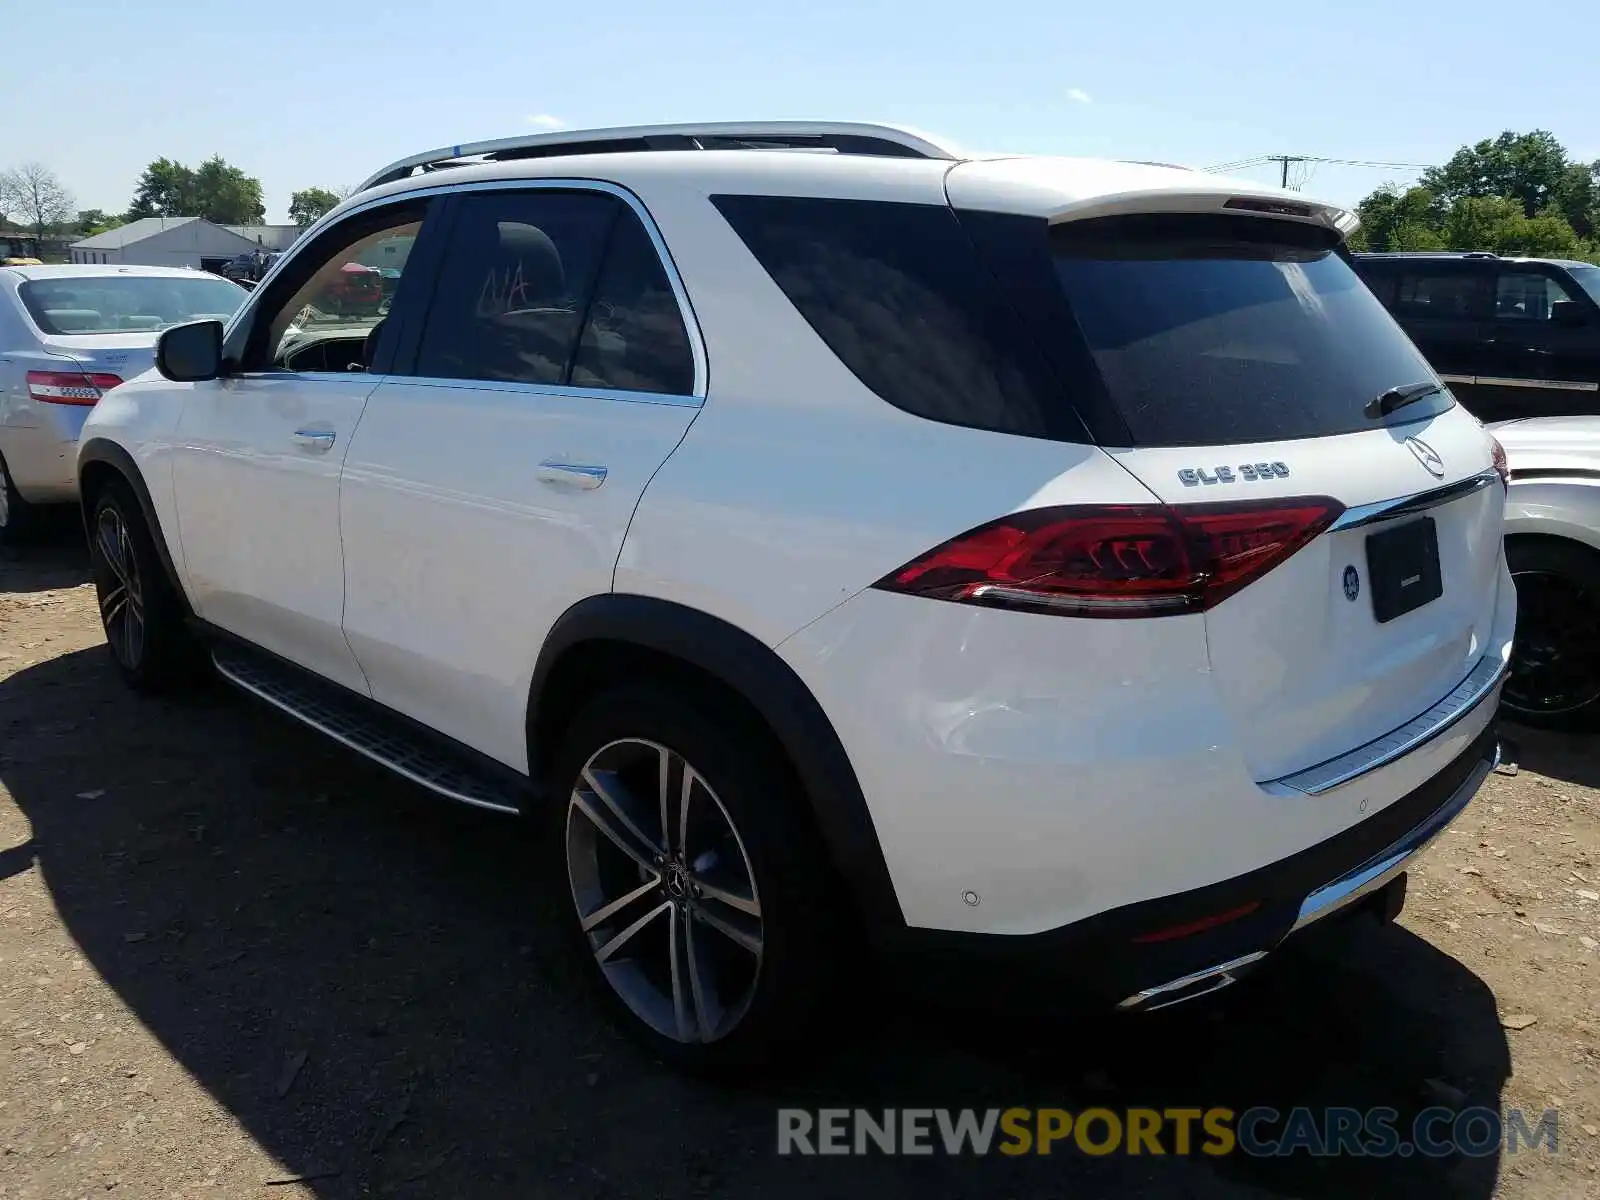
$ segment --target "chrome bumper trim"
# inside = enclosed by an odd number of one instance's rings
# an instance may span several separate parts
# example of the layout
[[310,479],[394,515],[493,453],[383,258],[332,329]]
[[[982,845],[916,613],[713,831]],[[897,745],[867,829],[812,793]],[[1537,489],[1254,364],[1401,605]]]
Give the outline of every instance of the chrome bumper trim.
[[1382,888],[1405,870],[1413,858],[1428,846],[1463,810],[1501,759],[1501,746],[1497,740],[1493,754],[1479,763],[1468,777],[1442,806],[1386,850],[1348,874],[1312,892],[1302,904],[1291,933],[1327,916]]
[[1483,657],[1460,683],[1443,698],[1424,712],[1391,732],[1328,761],[1260,785],[1270,791],[1321,795],[1406,756],[1440,735],[1494,696],[1508,669],[1508,661],[1492,653]]
[[1242,970],[1266,957],[1266,951],[1257,951],[1153,987],[1138,992],[1117,1003],[1117,1011],[1149,1012],[1168,1007],[1212,993],[1237,981]]

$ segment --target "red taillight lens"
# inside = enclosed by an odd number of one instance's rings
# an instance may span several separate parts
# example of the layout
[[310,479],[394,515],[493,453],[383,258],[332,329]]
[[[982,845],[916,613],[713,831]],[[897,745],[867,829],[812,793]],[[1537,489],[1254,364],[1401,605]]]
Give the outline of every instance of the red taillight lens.
[[1139,505],[1081,506],[1025,510],[983,525],[917,558],[873,585],[881,589],[932,598],[1085,617],[1149,617],[1202,611],[1217,604],[1277,566],[1326,529],[1344,509],[1327,496],[1186,506]]
[[31,399],[44,403],[67,405],[92,406],[100,400],[104,392],[119,385],[122,381],[120,377],[111,374],[75,372],[30,371],[25,375]]
[[1485,433],[1490,443],[1492,462],[1493,467],[1501,477],[1503,484],[1509,484],[1509,469],[1507,456],[1504,447],[1494,435]]

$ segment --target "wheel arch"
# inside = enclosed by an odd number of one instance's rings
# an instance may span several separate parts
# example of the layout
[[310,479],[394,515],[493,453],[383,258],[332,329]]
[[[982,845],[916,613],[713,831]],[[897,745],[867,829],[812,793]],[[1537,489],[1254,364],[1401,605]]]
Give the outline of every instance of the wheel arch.
[[164,532],[144,477],[132,455],[122,445],[105,438],[90,438],[81,445],[78,455],[78,472],[80,508],[86,536],[92,536],[91,526],[95,501],[108,482],[118,478],[129,487],[135,497],[166,576],[187,615],[193,614],[165,539]]
[[739,627],[702,611],[659,598],[613,593],[589,597],[566,611],[551,628],[534,669],[527,711],[529,776],[542,782],[565,724],[581,701],[600,687],[619,661],[654,659],[670,668],[694,673],[732,694],[760,720],[793,769],[819,831],[870,938],[885,936],[904,929],[904,919],[859,781],[835,729],[806,684],[770,647]]

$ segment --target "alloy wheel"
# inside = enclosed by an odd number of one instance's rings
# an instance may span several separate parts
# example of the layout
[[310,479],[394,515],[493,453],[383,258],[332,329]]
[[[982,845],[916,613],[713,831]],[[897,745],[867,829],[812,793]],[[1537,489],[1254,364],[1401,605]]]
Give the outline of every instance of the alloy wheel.
[[1508,679],[1503,690],[1503,701],[1511,711],[1550,717],[1573,712],[1600,699],[1600,598],[1576,579],[1550,571],[1536,570],[1513,573],[1518,595],[1518,614]]
[[126,523],[115,507],[110,505],[101,509],[96,520],[95,541],[100,608],[107,638],[119,663],[130,669],[136,668],[142,660],[145,638],[144,596],[132,542]]
[[757,988],[764,946],[762,912],[751,862],[730,814],[703,776],[681,756],[661,744],[642,739],[622,739],[603,746],[587,760],[570,794],[565,837],[568,874],[581,928],[605,979],[632,1012],[662,1036],[681,1043],[710,1043],[728,1035],[745,1016]]

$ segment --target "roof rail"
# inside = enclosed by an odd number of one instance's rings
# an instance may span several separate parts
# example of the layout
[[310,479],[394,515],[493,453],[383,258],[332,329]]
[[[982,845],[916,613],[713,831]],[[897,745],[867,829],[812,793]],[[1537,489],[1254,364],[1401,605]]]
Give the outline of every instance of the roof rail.
[[770,121],[650,125],[547,132],[441,148],[401,159],[371,176],[355,190],[359,192],[424,171],[469,164],[467,160],[485,162],[568,155],[666,150],[761,149],[825,150],[840,153],[953,160],[962,156],[951,145],[909,129],[881,124],[846,122]]

